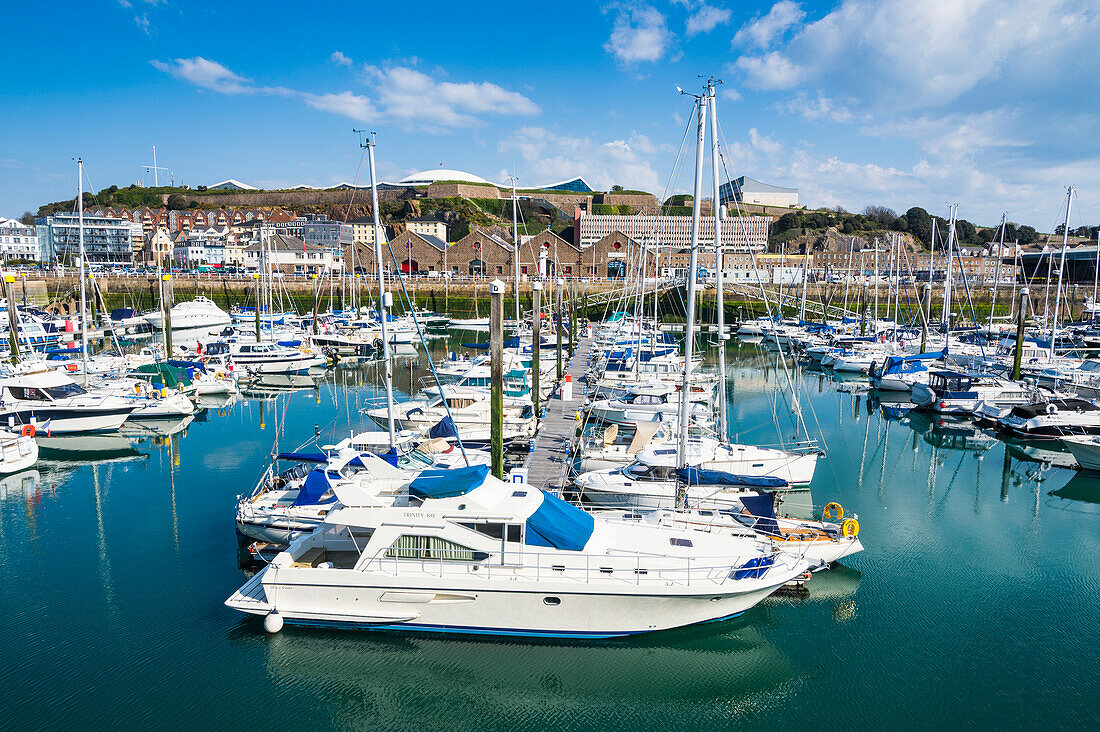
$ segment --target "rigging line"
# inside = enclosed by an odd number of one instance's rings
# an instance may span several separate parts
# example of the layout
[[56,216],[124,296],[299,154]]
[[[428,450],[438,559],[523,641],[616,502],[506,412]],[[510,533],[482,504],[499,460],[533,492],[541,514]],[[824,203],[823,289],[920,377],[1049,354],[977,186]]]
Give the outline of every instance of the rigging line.
[[[820,423],[810,399],[797,398],[797,405],[791,404],[796,408],[792,410],[797,419],[797,423],[802,429],[808,440],[810,436],[803,417],[801,406],[804,400],[809,407],[816,424],[820,430]],[[738,213],[737,218],[748,250],[751,258],[754,270],[760,271],[755,252],[752,248],[747,246],[748,240],[748,233],[740,211],[739,204],[734,197],[735,206]],[[795,393],[793,382],[783,354],[783,350],[773,327],[772,335],[780,354],[785,378],[793,397]],[[759,283],[767,315],[771,320],[772,316],[771,305],[762,282]],[[724,154],[719,155],[728,182],[730,181],[729,172],[726,168]],[[724,132],[719,124],[719,132],[723,141],[722,149],[726,148]],[[807,273],[803,272],[804,278]],[[823,431],[818,433],[824,435]]]
[[[386,247],[390,253],[393,260],[398,281],[400,282],[403,294],[410,307],[410,313],[417,331],[418,337],[423,347],[436,384],[440,391],[441,400],[448,417],[455,428],[456,439],[466,465],[470,465],[468,456],[450,411],[449,401],[444,394],[443,386],[438,377],[434,363],[432,359],[410,296],[406,286],[405,279],[392,248],[392,242],[386,241]],[[385,317],[386,313],[383,309],[379,308],[379,317]],[[393,405],[389,405],[389,409],[393,410]],[[536,363],[534,367],[539,367]]]
[[[364,160],[368,149],[364,147],[361,156],[352,188],[350,193],[348,205],[346,209],[343,223],[347,223],[350,215],[350,211],[354,201],[355,195],[357,193]],[[353,243],[353,248],[357,247],[359,243]]]

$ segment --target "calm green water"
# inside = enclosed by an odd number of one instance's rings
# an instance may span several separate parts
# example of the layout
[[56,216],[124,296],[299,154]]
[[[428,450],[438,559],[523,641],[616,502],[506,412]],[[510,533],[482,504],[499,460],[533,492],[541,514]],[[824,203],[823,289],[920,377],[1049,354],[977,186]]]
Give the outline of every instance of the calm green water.
[[[36,470],[0,482],[0,728],[422,729],[752,727],[772,725],[872,728],[991,727],[1097,727],[1100,576],[1100,481],[1034,460],[1059,457],[976,437],[922,420],[889,419],[863,394],[846,393],[820,374],[797,375],[812,432],[819,426],[829,449],[812,486],[816,503],[837,500],[859,515],[866,552],[812,579],[810,599],[773,598],[734,622],[614,642],[580,643],[475,640],[289,628],[274,636],[264,635],[260,620],[230,612],[221,602],[242,583],[233,520],[235,496],[252,488],[281,424],[280,448],[297,447],[320,425],[323,441],[362,424],[355,413],[377,390],[374,371],[331,374],[319,387],[209,410],[178,435],[59,447]],[[774,393],[784,380],[772,357],[742,344],[731,349],[733,429],[747,441],[774,442],[773,415],[790,436],[789,405]],[[416,374],[398,370],[407,387]]]

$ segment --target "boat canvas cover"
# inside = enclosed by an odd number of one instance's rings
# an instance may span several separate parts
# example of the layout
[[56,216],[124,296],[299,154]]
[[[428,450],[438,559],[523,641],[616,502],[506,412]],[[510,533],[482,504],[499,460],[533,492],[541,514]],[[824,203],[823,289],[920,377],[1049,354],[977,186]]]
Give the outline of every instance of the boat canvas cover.
[[325,502],[320,499],[331,487],[324,470],[316,469],[309,473],[293,504],[294,506],[311,505],[336,501],[335,494]]
[[431,439],[457,437],[458,433],[452,418],[449,415],[444,417],[436,424],[430,428],[428,435]]
[[906,356],[890,356],[885,359],[882,375],[889,375],[913,373],[927,369],[922,362],[927,361],[943,359],[947,357],[947,348],[940,351],[924,353]]
[[595,526],[594,518],[587,512],[543,490],[543,499],[538,508],[527,518],[524,542],[526,545],[547,547],[570,551],[582,551],[592,534]]
[[692,467],[678,468],[676,472],[677,479],[690,485],[722,485],[745,486],[764,488],[783,488],[788,486],[788,482],[781,478],[773,476],[751,476],[735,474],[722,471],[701,469]]
[[489,471],[489,465],[477,465],[451,469],[423,470],[419,475],[409,486],[410,493],[421,498],[446,498],[462,496],[479,487],[484,483]]
[[755,519],[752,528],[768,535],[779,535],[779,530],[775,510],[776,493],[766,493],[757,496],[746,496],[741,498],[741,502],[744,506]]

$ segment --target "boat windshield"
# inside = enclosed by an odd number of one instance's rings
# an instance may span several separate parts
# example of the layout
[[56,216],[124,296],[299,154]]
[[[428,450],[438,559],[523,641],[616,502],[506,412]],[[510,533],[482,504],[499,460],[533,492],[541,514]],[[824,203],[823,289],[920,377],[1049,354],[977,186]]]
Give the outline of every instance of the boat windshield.
[[61,399],[86,394],[86,390],[77,384],[73,383],[50,387],[46,387],[42,389],[53,399]]

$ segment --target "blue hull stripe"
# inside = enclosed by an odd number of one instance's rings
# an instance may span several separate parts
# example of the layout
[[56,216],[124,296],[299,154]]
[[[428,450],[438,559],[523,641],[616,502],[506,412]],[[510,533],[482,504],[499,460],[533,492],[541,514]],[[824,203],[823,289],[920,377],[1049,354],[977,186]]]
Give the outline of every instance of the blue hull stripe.
[[[574,639],[603,639],[629,636],[661,631],[654,630],[593,632],[587,631],[548,631],[529,629],[514,629],[406,623],[385,625],[362,623],[297,619],[285,618],[285,624],[306,627],[333,628],[353,628],[365,630],[384,630],[409,631],[480,635]],[[726,621],[741,616],[744,611],[694,624],[699,625]]]

